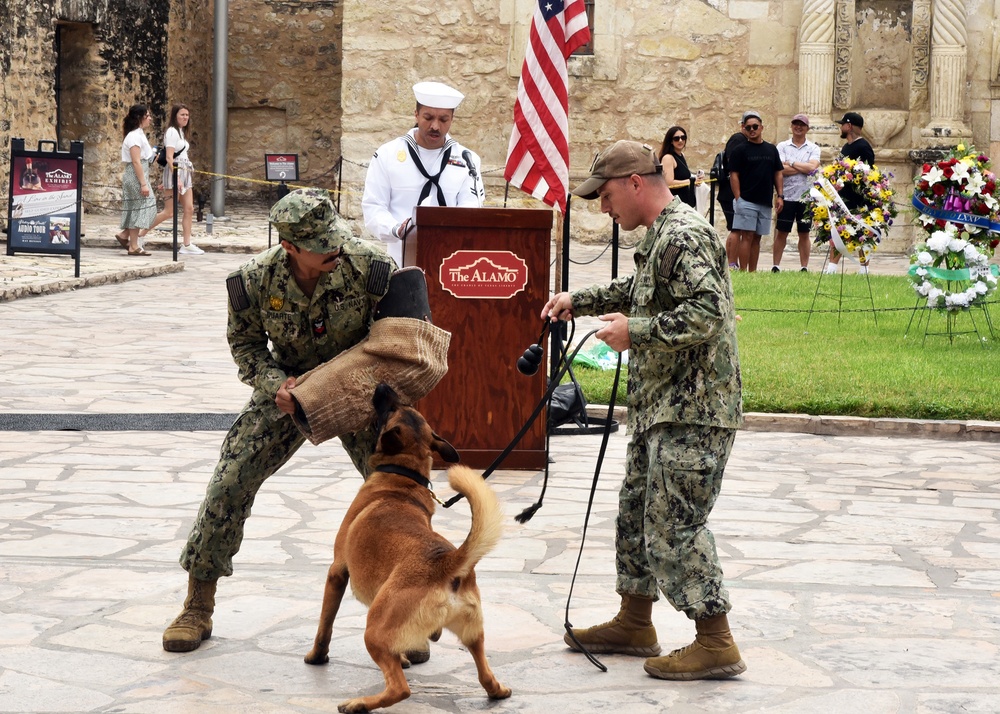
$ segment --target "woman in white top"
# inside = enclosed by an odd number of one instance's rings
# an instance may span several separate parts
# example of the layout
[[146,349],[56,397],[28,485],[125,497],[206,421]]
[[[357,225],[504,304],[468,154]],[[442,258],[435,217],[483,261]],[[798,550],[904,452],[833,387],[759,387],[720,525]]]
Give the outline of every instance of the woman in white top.
[[149,169],[155,154],[147,139],[145,132],[151,121],[151,116],[144,105],[133,105],[123,121],[123,129],[124,139],[121,148],[123,195],[122,217],[120,226],[124,231],[118,236],[128,251],[128,255],[145,256],[150,254],[138,246],[138,237],[141,229],[149,229],[156,214],[156,203],[155,196],[149,184]]
[[181,221],[182,227],[183,245],[178,252],[182,254],[201,254],[205,252],[190,241],[191,237],[194,208],[192,184],[193,166],[190,157],[190,146],[184,134],[189,125],[190,111],[185,104],[176,104],[171,109],[169,123],[164,138],[167,164],[163,169],[162,188],[164,192],[165,204],[164,210],[157,214],[152,224],[153,228],[173,216],[173,161],[178,163],[177,178],[178,200],[183,212]]

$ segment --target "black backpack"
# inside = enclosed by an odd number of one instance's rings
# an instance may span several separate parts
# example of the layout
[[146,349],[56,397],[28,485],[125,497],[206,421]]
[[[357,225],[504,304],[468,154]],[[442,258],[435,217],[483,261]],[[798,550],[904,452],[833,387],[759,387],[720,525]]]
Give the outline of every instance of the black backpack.
[[710,178],[716,180],[728,178],[728,171],[725,166],[725,151],[720,151],[715,157],[710,173]]
[[[160,146],[157,152],[155,160],[158,165],[165,168],[167,164],[166,146]],[[174,157],[175,159],[183,154],[187,147],[186,146],[178,152],[175,152]]]

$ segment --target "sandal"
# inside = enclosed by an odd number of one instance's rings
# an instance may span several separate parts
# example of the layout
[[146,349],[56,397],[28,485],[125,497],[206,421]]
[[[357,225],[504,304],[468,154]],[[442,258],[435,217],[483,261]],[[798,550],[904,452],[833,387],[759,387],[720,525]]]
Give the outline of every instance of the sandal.
[[129,241],[126,233],[124,231],[115,235],[115,237],[123,248],[127,250],[129,245]]
[[128,250],[128,256],[148,256],[152,254],[139,247],[136,251]]

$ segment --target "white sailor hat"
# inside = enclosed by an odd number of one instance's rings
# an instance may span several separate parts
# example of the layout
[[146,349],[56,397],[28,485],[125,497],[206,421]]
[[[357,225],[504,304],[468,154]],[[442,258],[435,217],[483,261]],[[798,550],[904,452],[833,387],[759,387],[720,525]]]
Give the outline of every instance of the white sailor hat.
[[463,99],[464,95],[448,85],[437,82],[421,82],[413,85],[413,91],[417,102],[423,106],[442,109],[456,109]]

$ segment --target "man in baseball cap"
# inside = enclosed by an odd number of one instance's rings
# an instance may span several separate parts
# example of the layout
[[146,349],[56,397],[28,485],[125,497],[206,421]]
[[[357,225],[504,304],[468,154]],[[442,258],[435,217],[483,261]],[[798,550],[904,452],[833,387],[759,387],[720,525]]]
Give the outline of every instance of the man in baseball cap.
[[314,253],[330,253],[338,250],[351,235],[350,225],[338,215],[329,194],[325,189],[308,188],[294,190],[276,202],[269,213],[269,221],[276,229],[280,240],[285,240],[295,246]]
[[[853,112],[847,112],[838,123],[839,125],[849,124],[858,129],[862,129],[864,125],[864,119],[860,114]],[[846,138],[843,134],[841,138]]]
[[783,188],[785,199],[781,210],[776,217],[774,240],[772,248],[773,264],[771,272],[780,272],[781,259],[788,237],[794,225],[797,229],[798,237],[799,271],[807,271],[811,248],[810,232],[812,223],[811,205],[801,200],[803,195],[812,185],[810,174],[819,167],[821,152],[818,145],[807,139],[810,124],[808,115],[800,113],[793,116],[790,123],[791,138],[777,144],[777,149],[782,162],[784,179]]
[[[731,607],[712,535],[706,524],[717,496],[735,435],[742,422],[741,388],[732,291],[724,244],[705,218],[671,193],[652,147],[633,141],[619,141],[598,155],[588,178],[572,192],[577,196],[600,199],[601,209],[628,231],[642,224],[648,231],[635,243],[635,273],[605,285],[557,294],[542,307],[541,319],[567,319],[574,315],[596,315],[605,325],[596,335],[615,351],[629,351],[628,417],[630,434],[625,479],[620,495],[616,540],[617,592],[621,597],[620,612],[610,622],[586,628],[573,628],[564,638],[570,649],[648,657],[643,669],[656,678],[680,680],[734,677],[747,669],[730,632],[727,614]],[[694,644],[662,657],[650,613],[660,591],[675,608],[694,621],[697,634]]]
[[[870,167],[875,165],[875,154],[872,146],[862,134],[864,119],[860,114],[853,112],[846,112],[840,121],[841,129],[841,138],[847,140],[841,150],[841,156],[862,162]],[[852,212],[857,213],[864,205],[864,201],[852,185],[845,185],[840,191],[840,196],[845,204]],[[828,262],[824,271],[829,274],[837,273],[841,256],[837,249],[831,243]],[[868,272],[867,262],[860,265],[859,272],[864,274]]]
[[[394,263],[372,243],[352,237],[348,224],[338,215],[327,192],[320,189],[301,189],[290,192],[273,206],[269,218],[278,231],[280,244],[252,258],[225,280],[229,299],[227,336],[240,379],[253,388],[253,394],[223,440],[220,457],[179,561],[190,577],[182,612],[163,632],[162,648],[173,653],[195,650],[212,634],[217,579],[233,574],[233,560],[243,539],[243,528],[258,489],[304,444],[305,437],[290,417],[296,411],[292,393],[298,377],[346,352],[369,337],[378,299],[386,293]],[[339,437],[358,471],[365,476],[377,435],[371,423]]]
[[633,141],[621,140],[597,155],[591,169],[591,176],[570,193],[589,200],[597,198],[600,187],[609,179],[627,177],[633,174],[642,176],[662,173],[662,167],[653,148],[648,145]]

